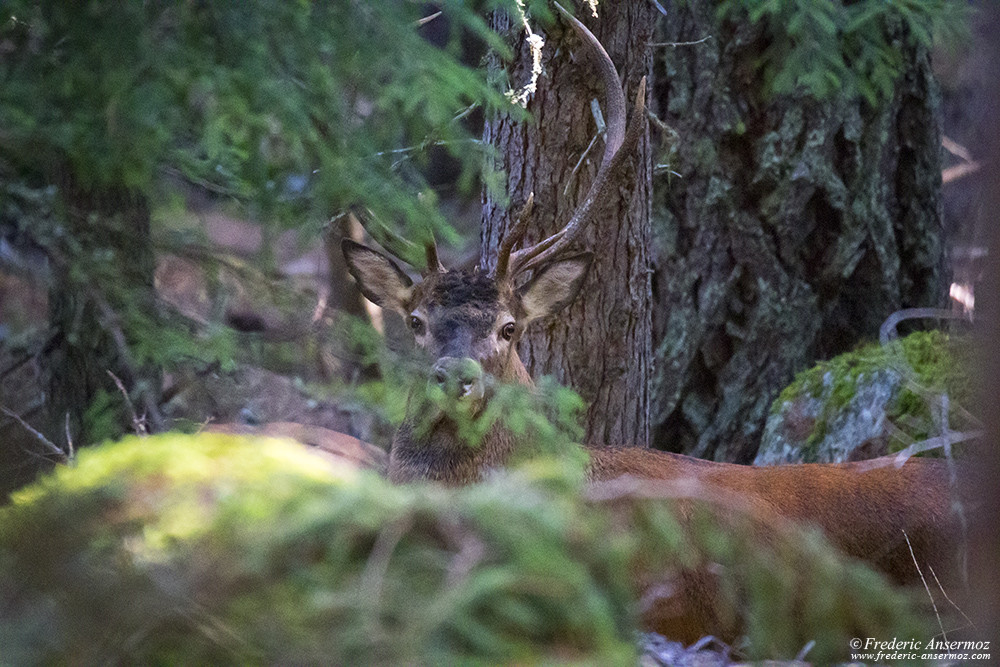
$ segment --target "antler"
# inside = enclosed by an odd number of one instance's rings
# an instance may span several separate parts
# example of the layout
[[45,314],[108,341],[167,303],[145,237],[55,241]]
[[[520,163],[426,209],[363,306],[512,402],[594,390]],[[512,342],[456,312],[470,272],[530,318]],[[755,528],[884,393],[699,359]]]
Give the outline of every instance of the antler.
[[[402,237],[385,225],[375,219],[371,211],[356,207],[348,213],[355,217],[359,223],[380,245],[397,258],[412,264],[407,258],[419,257],[420,246]],[[428,228],[427,232],[430,238],[424,245],[423,249],[426,260],[426,267],[424,274],[447,271],[439,259],[436,243],[432,230]]]
[[587,194],[563,229],[551,236],[531,246],[512,253],[512,249],[522,238],[526,230],[533,194],[529,198],[516,223],[501,244],[494,276],[499,280],[538,267],[565,250],[592,220],[596,205],[604,200],[614,182],[614,177],[636,145],[645,125],[645,77],[640,81],[632,118],[626,129],[626,101],[614,63],[604,48],[590,30],[556,2],[555,6],[585,43],[590,47],[598,60],[600,76],[606,89],[607,113],[607,126],[603,160]]
[[436,245],[436,240],[432,231],[428,230],[431,239],[425,243],[425,248],[426,265],[425,274],[434,273],[445,273],[446,269],[440,261]]

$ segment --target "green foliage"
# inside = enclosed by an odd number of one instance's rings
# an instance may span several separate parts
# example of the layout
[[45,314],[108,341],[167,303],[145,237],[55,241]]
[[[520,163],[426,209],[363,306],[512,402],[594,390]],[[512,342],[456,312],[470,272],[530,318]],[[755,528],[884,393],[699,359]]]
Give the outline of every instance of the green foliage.
[[[171,169],[244,202],[260,221],[310,212],[321,216],[354,203],[369,206],[386,220],[404,220],[416,237],[426,234],[428,225],[445,227],[430,197],[416,197],[425,187],[413,165],[431,145],[443,145],[470,169],[477,170],[481,156],[471,135],[454,117],[471,104],[504,104],[502,96],[486,86],[484,75],[458,63],[458,39],[442,51],[422,39],[415,25],[422,9],[415,3],[309,3],[268,0],[205,3],[33,2],[17,0],[5,4],[0,37],[8,46],[0,66],[5,93],[0,103],[0,157],[48,175],[65,166],[87,187],[122,186],[148,192],[159,169]],[[459,1],[442,3],[448,18],[497,49],[505,49],[478,14]],[[419,148],[395,152],[414,143]]]
[[21,664],[56,661],[69,655],[82,662],[217,664],[448,664],[468,660],[532,662],[588,659],[601,664],[623,664],[634,659],[629,596],[624,580],[626,554],[617,541],[604,539],[604,521],[556,494],[562,483],[510,478],[491,485],[456,492],[430,487],[397,487],[349,467],[332,467],[289,442],[210,435],[172,436],[122,442],[81,453],[76,468],[65,468],[17,494],[12,506],[0,512],[0,560],[7,574],[0,583],[0,639],[5,661]]
[[390,349],[385,340],[367,323],[355,318],[340,317],[335,338],[340,341],[342,355],[349,354],[361,366],[378,365],[380,378],[350,386],[333,387],[340,403],[355,401],[394,429],[410,414],[418,437],[444,416],[456,424],[458,437],[471,447],[477,447],[492,428],[505,428],[527,444],[523,449],[532,455],[575,456],[580,452],[577,446],[584,434],[580,421],[586,407],[584,401],[573,390],[563,386],[550,377],[542,377],[533,388],[517,384],[502,384],[490,378],[488,382],[489,401],[479,413],[469,414],[466,402],[449,398],[437,384],[426,382],[427,362],[413,348],[400,351]]
[[809,657],[821,663],[845,654],[850,636],[910,636],[919,630],[904,599],[861,565],[842,562],[820,536],[722,502],[694,503],[683,493],[631,492],[614,481],[582,498],[580,478],[550,459],[463,489],[390,485],[372,474],[328,462],[287,441],[206,434],[191,436],[169,434],[81,451],[74,467],[65,467],[18,492],[0,514],[0,644],[5,662],[28,664],[56,662],[70,655],[81,663],[204,664],[451,664],[462,662],[634,664],[635,593],[628,580],[639,575],[659,590],[683,591],[701,609],[711,588],[686,589],[693,582],[712,582],[722,594],[715,614],[751,636],[750,656],[793,656],[812,638],[818,643]]
[[[902,427],[908,437],[918,441],[940,434],[940,425],[934,415],[939,409],[941,394],[947,395],[949,403],[949,427],[955,431],[974,427],[969,418],[967,410],[980,414],[970,340],[962,337],[952,337],[937,331],[911,334],[899,343],[902,353],[915,373],[917,385],[908,384],[904,386],[888,411],[887,417]],[[901,449],[910,443],[897,436],[890,444],[891,449]]]
[[[153,244],[168,245],[180,194],[192,185],[231,205],[231,211],[262,224],[266,240],[280,228],[294,226],[316,235],[331,214],[355,205],[370,209],[388,226],[419,244],[432,232],[447,241],[456,240],[421,172],[432,147],[441,146],[458,159],[465,187],[473,187],[484,160],[482,147],[461,119],[475,106],[509,105],[487,82],[484,73],[459,61],[463,38],[478,39],[507,57],[511,50],[489,30],[483,10],[512,2],[469,3],[459,0],[438,3],[451,27],[452,41],[440,48],[423,39],[417,23],[426,8],[413,2],[287,2],[283,0],[157,3],[107,1],[10,0],[0,10],[0,224],[42,246],[52,261],[52,293],[66,297],[51,312],[71,352],[96,368],[114,366],[114,356],[129,357],[141,377],[191,359],[231,366],[240,352],[233,337],[216,329],[199,338],[153,301]],[[144,218],[160,205],[168,212],[153,216],[152,234]],[[94,416],[108,406],[90,406]],[[492,173],[487,183],[503,183]],[[419,266],[423,257],[407,257]]]
[[801,90],[821,100],[835,93],[862,97],[872,105],[890,96],[896,81],[903,70],[906,54],[914,47],[930,47],[936,38],[953,41],[965,31],[968,5],[958,0],[860,0],[853,2],[833,0],[721,0],[716,13],[720,19],[749,20],[754,23],[765,22],[770,38],[756,63],[765,78],[766,90],[774,94],[786,94]]
[[[621,489],[608,494],[617,517],[609,537],[628,536],[633,553],[632,570],[661,594],[668,588],[664,605],[668,614],[683,605],[707,615],[712,634],[721,637],[743,636],[746,640],[739,651],[749,660],[792,659],[809,643],[813,644],[805,659],[814,664],[832,664],[846,661],[848,640],[858,635],[922,636],[929,626],[915,614],[910,596],[889,587],[881,576],[856,562],[846,562],[816,528],[804,528],[756,508],[739,494],[713,494],[706,489],[679,484],[639,485],[631,497]],[[603,486],[629,488],[629,483],[618,479]],[[647,592],[643,599],[647,606],[656,605],[656,596]]]
[[576,449],[571,443],[578,442],[584,434],[578,420],[586,408],[583,400],[572,390],[562,386],[550,377],[543,377],[534,388],[516,384],[498,384],[489,388],[491,394],[484,409],[478,414],[469,414],[467,410],[468,402],[450,398],[436,383],[417,385],[409,400],[421,403],[422,407],[409,410],[418,420],[414,427],[419,439],[422,428],[431,428],[442,415],[455,422],[460,438],[473,447],[477,446],[492,428],[499,427],[510,430],[513,434],[537,446],[525,448],[532,453],[565,454]]

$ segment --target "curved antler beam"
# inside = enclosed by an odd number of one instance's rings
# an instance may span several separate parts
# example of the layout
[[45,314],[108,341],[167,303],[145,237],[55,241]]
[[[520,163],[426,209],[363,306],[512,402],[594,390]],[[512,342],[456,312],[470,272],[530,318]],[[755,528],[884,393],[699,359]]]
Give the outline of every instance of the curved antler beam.
[[632,152],[645,128],[645,77],[640,81],[632,118],[626,128],[626,101],[616,68],[608,53],[589,29],[569,13],[558,2],[554,5],[594,55],[598,64],[598,71],[606,92],[606,111],[607,127],[605,139],[605,149],[601,165],[586,195],[565,227],[555,234],[527,248],[512,253],[513,246],[523,238],[527,225],[527,206],[500,245],[494,277],[500,279],[536,268],[565,251],[593,219],[597,206],[606,199],[624,162]]

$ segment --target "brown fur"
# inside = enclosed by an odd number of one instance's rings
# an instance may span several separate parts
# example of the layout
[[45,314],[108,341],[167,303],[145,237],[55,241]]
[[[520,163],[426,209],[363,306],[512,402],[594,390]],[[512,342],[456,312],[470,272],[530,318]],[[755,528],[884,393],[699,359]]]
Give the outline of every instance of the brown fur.
[[[946,465],[940,460],[911,459],[898,469],[893,457],[843,464],[807,464],[761,467],[711,462],[675,454],[636,448],[592,450],[590,476],[596,482],[637,477],[645,487],[637,498],[667,490],[666,496],[695,499],[673,501],[680,522],[687,525],[694,501],[704,501],[705,509],[718,525],[744,536],[745,544],[772,547],[793,538],[788,520],[818,526],[829,540],[845,554],[868,563],[900,584],[921,585],[915,558],[932,586],[936,585],[930,573],[930,565],[954,598],[960,589],[955,586],[959,538],[956,521],[950,510],[951,496]],[[678,570],[668,580],[669,594],[656,597],[642,607],[642,625],[672,639],[690,644],[709,633],[731,641],[742,633],[739,619],[726,616],[718,577],[707,564],[696,568]],[[641,592],[662,588],[661,574],[637,564],[631,575]]]
[[919,577],[903,533],[904,529],[920,564],[934,564],[938,572],[948,571],[955,554],[955,537],[947,470],[943,461],[913,458],[897,469],[893,457],[844,464],[802,464],[762,467],[712,462],[649,449],[625,448],[591,451],[591,477],[596,480],[609,479],[627,475],[650,479],[674,481],[686,479],[744,500],[760,510],[820,527],[829,539],[845,553],[869,563],[900,583],[916,583]]
[[[912,459],[898,469],[890,458],[867,462],[756,467],[712,462],[646,448],[596,449],[591,452],[590,477],[596,481],[628,477],[674,482],[690,479],[700,491],[700,498],[730,499],[719,505],[718,519],[725,527],[748,515],[755,538],[771,543],[781,538],[773,522],[791,520],[816,525],[845,554],[866,561],[899,583],[912,583],[920,578],[913,561],[934,566],[938,575],[954,571],[955,535],[946,465],[940,461]],[[485,275],[452,273],[432,274],[410,291],[411,298],[396,307],[404,316],[419,309],[431,334],[421,344],[433,359],[462,357],[479,363],[485,375],[504,382],[534,385],[516,351],[517,338],[499,347],[492,345],[500,318],[515,317],[518,335],[530,318],[551,315],[574,297],[589,264],[589,258],[575,266],[567,262],[546,277],[543,270],[524,288],[515,292],[506,279],[491,288]],[[463,485],[481,480],[488,471],[505,465],[527,445],[502,426],[495,426],[477,447],[470,447],[459,440],[454,424],[442,418],[419,438],[414,427],[422,407],[413,404],[393,443],[388,468],[389,479],[399,482],[427,479],[450,485]],[[716,617],[717,590],[714,576],[703,570],[681,574],[676,593],[657,602],[644,613],[645,625],[673,638],[691,641],[707,633],[736,633],[730,621]],[[368,285],[367,291],[387,298],[403,289],[399,286]],[[376,281],[392,272],[384,267],[366,277]],[[636,574],[638,584],[652,585],[647,575]],[[681,502],[681,520],[690,507]],[[354,275],[365,281],[364,270]],[[479,401],[489,401],[487,391]]]

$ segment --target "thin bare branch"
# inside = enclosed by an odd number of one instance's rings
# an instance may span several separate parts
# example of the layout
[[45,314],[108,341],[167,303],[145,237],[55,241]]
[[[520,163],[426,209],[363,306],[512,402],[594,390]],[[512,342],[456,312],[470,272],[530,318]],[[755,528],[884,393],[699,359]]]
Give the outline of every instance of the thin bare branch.
[[947,635],[942,623],[935,601],[919,564],[908,536],[905,530],[902,531],[907,544],[914,564],[924,586],[933,608],[942,635],[947,642]]
[[67,445],[68,457],[68,461],[71,462],[75,459],[75,454],[73,440],[70,429],[70,413],[67,411],[65,415],[64,425],[65,437]]
[[942,184],[946,184],[950,183],[977,172],[981,169],[983,163],[977,162],[964,163],[943,169],[941,174],[942,180]]
[[429,23],[435,19],[442,15],[443,11],[438,11],[430,15],[419,19],[415,22],[417,27],[420,27]]
[[146,436],[149,432],[145,417],[139,417],[136,412],[128,392],[120,378],[110,370],[105,371],[113,380],[123,396],[130,413],[134,432],[139,436]]
[[985,432],[981,430],[976,430],[965,432],[959,432],[951,431],[945,435],[930,438],[913,443],[892,456],[885,456],[855,463],[859,471],[866,471],[891,465],[899,468],[903,466],[909,458],[922,452],[943,447],[961,442],[978,439],[983,436]]
[[928,568],[936,583],[940,591],[945,598],[951,605],[968,623],[968,627],[972,627],[973,629],[978,630],[978,628],[974,622],[965,613],[948,595],[944,587],[938,578],[932,566],[928,565]]
[[595,134],[590,141],[571,171],[570,177],[568,178],[563,190],[563,195],[566,196],[576,177],[582,164],[596,143],[600,135],[601,134]]
[[12,419],[16,421],[26,430],[42,443],[49,452],[59,458],[60,462],[67,462],[70,458],[65,452],[43,434],[26,422],[22,417],[5,406],[0,403],[0,411]]
[[649,43],[649,47],[677,47],[692,46],[701,44],[712,38],[712,35],[707,35],[699,40],[680,42],[653,42]]
[[975,161],[970,151],[964,146],[946,136],[942,136],[941,140],[941,144],[944,149],[950,153],[966,162],[973,162]]

